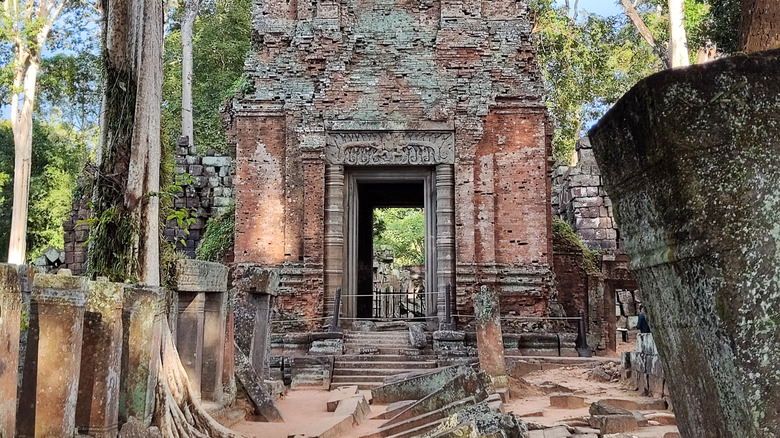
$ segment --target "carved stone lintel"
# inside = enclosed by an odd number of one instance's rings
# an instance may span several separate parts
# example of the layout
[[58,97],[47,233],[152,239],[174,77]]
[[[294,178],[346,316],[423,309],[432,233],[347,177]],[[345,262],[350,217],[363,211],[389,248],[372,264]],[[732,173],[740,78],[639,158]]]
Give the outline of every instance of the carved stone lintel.
[[423,165],[454,164],[454,132],[433,132],[415,131],[413,132],[332,132],[328,134],[326,149],[326,158],[330,164],[351,165]]

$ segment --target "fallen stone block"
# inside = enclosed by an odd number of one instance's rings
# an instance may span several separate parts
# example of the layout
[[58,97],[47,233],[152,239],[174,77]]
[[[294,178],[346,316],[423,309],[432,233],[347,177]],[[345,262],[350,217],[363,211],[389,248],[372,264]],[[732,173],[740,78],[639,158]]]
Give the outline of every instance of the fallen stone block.
[[537,411],[533,411],[521,414],[516,414],[517,416],[521,418],[534,417],[543,417],[544,415],[544,410],[535,410]]
[[590,419],[590,426],[599,429],[602,435],[634,431],[639,428],[636,418],[630,413],[626,415],[593,415]]
[[551,407],[563,409],[576,409],[583,408],[587,406],[584,397],[572,395],[551,395],[549,398]]
[[667,404],[665,400],[653,398],[631,399],[624,399],[611,398],[607,399],[602,399],[597,402],[603,404],[631,411],[632,410],[638,410],[642,411],[647,410],[667,410]]
[[334,412],[338,406],[339,402],[347,398],[353,397],[358,393],[358,388],[355,384],[350,386],[343,386],[331,391],[331,394],[327,402],[327,412]]
[[659,423],[662,425],[677,425],[677,423],[675,415],[670,413],[649,413],[644,416],[650,421],[654,421]]
[[631,415],[631,412],[629,410],[607,404],[600,401],[598,401],[591,404],[589,411],[590,415]]
[[247,358],[236,344],[234,349],[235,361],[235,375],[237,380],[245,390],[255,409],[256,413],[264,418],[267,422],[285,422],[284,418],[272,398],[268,393],[264,382],[257,374]]
[[666,432],[663,437],[664,438],[680,438],[681,436],[679,432]]
[[352,415],[354,423],[361,424],[367,418],[370,413],[370,408],[366,399],[361,395],[354,395],[354,396],[341,400],[333,413],[338,416],[345,415]]
[[415,348],[421,349],[427,346],[427,337],[422,324],[409,324],[409,333],[410,341],[411,345]]
[[563,426],[555,426],[544,430],[544,438],[569,438],[573,436],[569,431],[567,427]]
[[450,380],[457,375],[466,373],[470,369],[467,367],[446,367],[433,372],[418,376],[402,381],[388,384],[372,389],[372,395],[375,402],[383,404],[404,400],[418,400],[441,388]]

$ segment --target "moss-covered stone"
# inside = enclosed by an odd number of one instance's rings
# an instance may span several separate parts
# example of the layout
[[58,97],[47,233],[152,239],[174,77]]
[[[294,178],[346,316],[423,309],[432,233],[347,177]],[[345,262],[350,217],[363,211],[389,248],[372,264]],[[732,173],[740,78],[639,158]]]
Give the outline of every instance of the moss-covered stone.
[[682,436],[764,437],[780,435],[780,365],[776,359],[780,346],[780,197],[776,188],[780,185],[780,50],[729,58],[699,66],[667,71],[649,77],[629,91],[589,133],[619,223],[640,284],[659,352],[662,356]]

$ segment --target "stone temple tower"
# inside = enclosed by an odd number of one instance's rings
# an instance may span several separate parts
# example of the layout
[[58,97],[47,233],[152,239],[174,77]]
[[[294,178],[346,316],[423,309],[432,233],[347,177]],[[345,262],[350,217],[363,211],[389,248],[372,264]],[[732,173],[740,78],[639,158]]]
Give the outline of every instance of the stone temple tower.
[[551,212],[549,207],[550,127],[544,101],[544,91],[532,44],[530,13],[525,0],[257,0],[253,12],[253,48],[246,65],[247,87],[229,110],[237,157],[235,262],[242,266],[256,266],[274,270],[279,276],[277,308],[284,319],[311,319],[332,316],[336,288],[342,288],[341,314],[344,319],[371,317],[371,213],[378,206],[413,206],[425,209],[425,252],[426,318],[434,327],[444,318],[446,284],[453,288],[454,314],[472,314],[471,294],[484,284],[500,293],[502,313],[539,316],[547,314],[552,282]]

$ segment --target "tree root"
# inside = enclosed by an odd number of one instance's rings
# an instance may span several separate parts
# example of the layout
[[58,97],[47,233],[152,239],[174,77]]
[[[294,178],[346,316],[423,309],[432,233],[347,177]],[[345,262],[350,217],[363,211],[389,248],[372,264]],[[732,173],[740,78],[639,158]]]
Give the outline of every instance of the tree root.
[[156,390],[155,422],[164,437],[179,438],[239,438],[240,436],[216,422],[205,410],[198,400],[193,395],[193,391],[172,339],[172,335],[166,320],[161,326],[162,333],[160,358],[158,362],[158,380]]

